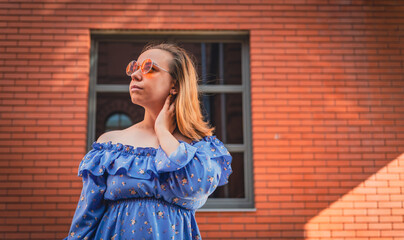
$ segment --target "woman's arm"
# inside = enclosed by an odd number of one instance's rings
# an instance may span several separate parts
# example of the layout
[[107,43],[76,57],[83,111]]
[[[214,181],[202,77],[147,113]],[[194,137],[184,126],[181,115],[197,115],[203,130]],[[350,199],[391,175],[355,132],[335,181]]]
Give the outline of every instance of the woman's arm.
[[159,194],[163,196],[167,201],[189,208],[194,209],[198,208],[204,204],[211,193],[219,186],[226,184],[231,173],[231,163],[232,157],[221,141],[214,136],[207,136],[199,142],[194,145],[189,144],[183,141],[179,142],[172,134],[176,125],[174,120],[175,114],[175,110],[174,102],[170,104],[170,97],[167,97],[163,107],[156,119],[155,126],[155,131],[160,143],[154,163],[154,171],[159,177],[160,183]]
[[65,238],[65,240],[76,239],[93,239],[95,231],[105,211],[104,194],[106,187],[105,179],[103,175],[99,176],[94,176],[89,172],[85,171],[82,175],[83,186],[79,201],[71,224],[68,237]]
[[192,145],[182,141],[176,150],[169,155],[164,152],[163,149],[159,148],[154,163],[156,171],[159,175],[160,184],[159,193],[168,201],[191,208],[198,208],[203,205],[209,195],[219,186],[226,184],[231,173],[231,162],[232,158],[230,154],[224,146],[223,143],[214,136],[208,136]]
[[178,148],[179,144],[176,138],[172,134],[176,127],[175,118],[175,100],[170,104],[172,100],[172,95],[169,95],[166,99],[164,105],[156,119],[154,128],[161,147],[169,156],[173,152]]
[[169,155],[174,152],[178,148],[180,144],[176,138],[167,130],[163,130],[165,129],[161,130],[157,130],[156,132],[157,138],[158,136],[159,142],[161,147],[167,155]]

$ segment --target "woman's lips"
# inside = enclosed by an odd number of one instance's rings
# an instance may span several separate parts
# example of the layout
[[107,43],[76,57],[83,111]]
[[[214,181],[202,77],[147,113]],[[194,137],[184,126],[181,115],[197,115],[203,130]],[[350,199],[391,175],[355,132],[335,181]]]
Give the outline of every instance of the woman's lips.
[[142,88],[134,85],[134,86],[131,87],[131,91],[135,91],[142,90]]

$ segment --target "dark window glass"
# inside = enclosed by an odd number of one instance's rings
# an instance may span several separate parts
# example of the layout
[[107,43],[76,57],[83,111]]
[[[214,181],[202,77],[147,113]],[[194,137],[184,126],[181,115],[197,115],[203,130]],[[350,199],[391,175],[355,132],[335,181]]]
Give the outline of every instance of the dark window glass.
[[100,42],[99,44],[97,72],[97,84],[129,84],[130,79],[125,72],[127,64],[131,61],[137,59],[141,52],[143,48],[143,46],[147,44],[146,42],[142,43],[113,42]]
[[[144,114],[144,108],[139,106],[132,103],[130,98],[129,91],[126,93],[115,93],[105,92],[97,93],[97,98],[96,121],[96,140],[100,136],[105,132],[112,130],[107,127],[107,123],[109,119],[109,117],[118,112],[126,116],[130,121],[132,125],[143,120]],[[127,126],[122,125],[121,127],[113,130],[117,130],[127,128]]]
[[244,176],[244,165],[243,160],[244,158],[243,153],[231,153],[232,157],[233,157],[231,166],[234,172],[230,175],[228,184],[218,187],[209,198],[243,198],[245,197],[244,188],[244,180],[243,182]]
[[105,126],[105,130],[107,131],[118,130],[126,128],[131,126],[132,124],[132,122],[128,115],[127,115],[124,113],[115,113],[113,114],[107,118]]
[[[215,85],[241,84],[241,43],[184,43],[179,45],[192,54],[197,67],[200,84]],[[137,43],[117,42],[99,42],[99,49],[97,75],[97,84],[129,84],[130,78],[125,74],[125,70],[128,63],[133,60],[137,60],[143,48],[148,43],[144,42]]]
[[242,102],[242,93],[204,93],[201,100],[203,115],[204,113],[205,120],[209,120],[216,129],[215,134],[219,139],[226,143],[232,143],[243,144],[243,135]]

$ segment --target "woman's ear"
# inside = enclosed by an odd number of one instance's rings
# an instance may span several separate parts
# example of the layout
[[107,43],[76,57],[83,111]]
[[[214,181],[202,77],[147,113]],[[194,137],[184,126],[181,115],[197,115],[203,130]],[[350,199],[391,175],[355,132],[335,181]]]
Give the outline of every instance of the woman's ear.
[[176,80],[171,86],[170,93],[174,95],[177,95],[178,93],[178,83]]

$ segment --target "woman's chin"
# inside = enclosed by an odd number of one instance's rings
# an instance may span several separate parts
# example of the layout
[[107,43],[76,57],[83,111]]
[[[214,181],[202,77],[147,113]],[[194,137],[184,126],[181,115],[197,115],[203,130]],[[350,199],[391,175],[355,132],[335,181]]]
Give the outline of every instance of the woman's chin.
[[131,98],[131,102],[136,105],[142,106],[141,102],[139,100],[135,99],[132,97]]

